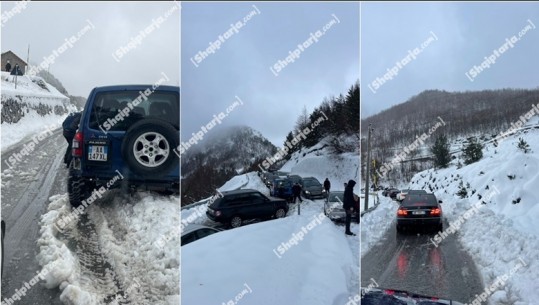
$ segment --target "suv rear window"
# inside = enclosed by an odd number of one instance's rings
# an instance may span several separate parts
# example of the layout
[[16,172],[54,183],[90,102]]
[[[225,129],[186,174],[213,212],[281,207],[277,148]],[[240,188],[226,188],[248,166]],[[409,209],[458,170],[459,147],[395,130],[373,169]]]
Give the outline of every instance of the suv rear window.
[[[168,122],[179,129],[179,100],[178,95],[172,92],[156,91],[147,96],[143,95],[138,91],[118,91],[116,92],[103,92],[96,95],[90,115],[89,127],[93,129],[100,129],[106,131],[125,131],[136,122],[145,118],[157,118]],[[132,107],[128,106],[130,102]]]

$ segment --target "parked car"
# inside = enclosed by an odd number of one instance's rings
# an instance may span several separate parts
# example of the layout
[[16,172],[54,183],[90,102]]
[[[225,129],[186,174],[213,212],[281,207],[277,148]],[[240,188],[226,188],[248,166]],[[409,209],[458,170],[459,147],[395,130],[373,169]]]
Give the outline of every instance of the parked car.
[[299,183],[301,185],[303,184],[302,177],[298,175],[287,175],[286,178],[292,181],[292,184]]
[[401,191],[397,189],[390,189],[392,190],[388,191],[388,197],[389,197],[394,200],[396,200],[396,198],[397,194]]
[[404,190],[399,191],[396,196],[396,200],[399,201],[403,201],[406,196],[407,195],[409,190],[408,189],[404,189]]
[[388,197],[391,192],[399,192],[399,190],[395,188],[387,187],[389,188],[385,188],[382,193],[383,196]]
[[438,231],[442,231],[443,227],[441,201],[438,201],[434,194],[409,194],[402,202],[397,212],[397,220],[396,228],[399,232],[410,226],[427,226],[436,228]]
[[181,246],[183,246],[190,243],[205,237],[222,231],[223,230],[212,228],[207,226],[196,224],[189,224],[182,233],[181,238]]
[[279,175],[278,175],[274,173],[268,172],[264,177],[264,184],[269,188],[271,188],[275,179],[279,178]]
[[[334,191],[330,192],[324,204],[324,214],[329,218],[334,221],[344,221],[346,216],[345,209],[344,211],[343,205],[344,191]],[[352,215],[352,219],[358,223],[359,223],[360,214],[359,211],[359,202],[358,202],[355,210]]]
[[73,140],[72,160],[69,172],[68,183],[68,190],[70,202],[73,207],[79,206],[83,200],[89,197],[93,190],[103,187],[107,189],[122,186],[126,189],[138,189],[151,190],[169,193],[179,193],[179,158],[175,152],[179,145],[179,87],[161,86],[155,88],[151,85],[123,85],[93,88],[88,98],[80,122],[79,128]]
[[279,178],[273,181],[273,184],[270,190],[270,194],[271,196],[280,198],[285,199],[289,202],[293,196],[293,193],[292,188],[293,184],[291,180],[287,179]]
[[309,199],[322,198],[326,198],[327,193],[323,186],[316,178],[312,177],[305,177],[303,178],[302,179],[302,194],[305,198]]
[[241,190],[228,191],[222,192],[222,196],[214,201],[207,209],[206,214],[210,220],[230,225],[233,228],[240,227],[245,220],[259,219],[279,218],[285,217],[288,211],[288,204],[286,200],[275,198],[268,198],[257,190],[247,189],[239,189]]

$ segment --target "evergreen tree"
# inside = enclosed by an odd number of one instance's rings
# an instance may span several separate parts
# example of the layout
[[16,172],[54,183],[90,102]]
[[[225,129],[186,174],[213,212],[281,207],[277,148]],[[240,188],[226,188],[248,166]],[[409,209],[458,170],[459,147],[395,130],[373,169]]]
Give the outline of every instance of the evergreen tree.
[[464,149],[463,158],[464,156],[464,163],[467,165],[478,161],[482,158],[483,154],[482,152],[483,146],[482,144],[478,142],[476,138],[475,137],[469,140],[469,142]]
[[446,168],[451,160],[449,152],[449,144],[446,136],[442,134],[437,137],[434,144],[431,148],[431,151],[435,158],[434,162],[436,167]]

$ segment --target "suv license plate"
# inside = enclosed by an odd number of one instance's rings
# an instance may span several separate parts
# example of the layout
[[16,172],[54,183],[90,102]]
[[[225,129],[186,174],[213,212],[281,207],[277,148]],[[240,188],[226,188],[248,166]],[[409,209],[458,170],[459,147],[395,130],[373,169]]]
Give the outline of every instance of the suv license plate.
[[88,156],[88,160],[91,161],[107,161],[108,150],[108,146],[94,145],[89,145]]
[[415,215],[425,215],[425,211],[413,211],[412,214]]

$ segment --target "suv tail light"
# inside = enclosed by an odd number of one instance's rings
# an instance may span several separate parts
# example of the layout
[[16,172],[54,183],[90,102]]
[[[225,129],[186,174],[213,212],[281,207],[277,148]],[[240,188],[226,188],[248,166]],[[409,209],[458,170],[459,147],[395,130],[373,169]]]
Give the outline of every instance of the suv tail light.
[[440,216],[441,214],[441,209],[439,208],[432,208],[430,212],[430,215],[436,216]]
[[75,158],[76,157],[82,158],[83,154],[83,136],[82,132],[77,132],[74,137],[72,143],[72,154]]
[[397,212],[397,216],[406,216],[407,214],[407,210],[402,208],[403,207],[399,208]]

